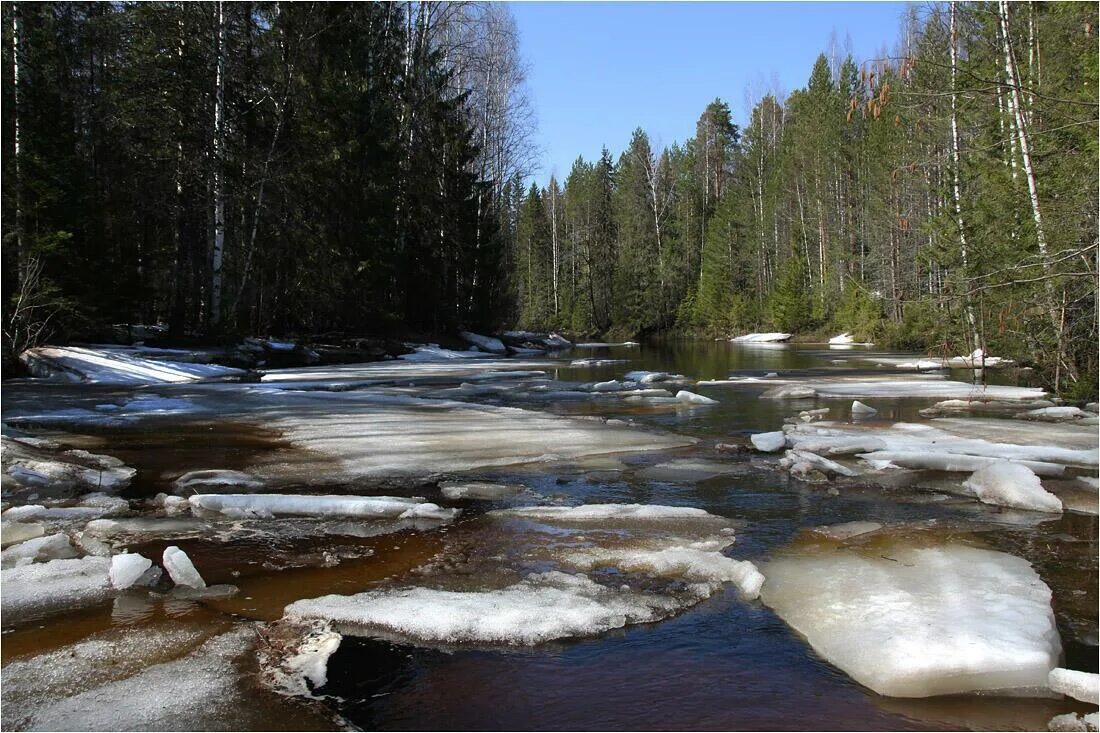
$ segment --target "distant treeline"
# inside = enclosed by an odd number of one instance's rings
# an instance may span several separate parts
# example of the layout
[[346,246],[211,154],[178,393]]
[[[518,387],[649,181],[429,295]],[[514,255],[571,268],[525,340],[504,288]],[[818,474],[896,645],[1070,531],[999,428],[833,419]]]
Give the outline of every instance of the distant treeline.
[[863,62],[821,54],[810,72],[808,85],[785,96],[766,95],[754,105],[747,128],[737,129],[727,105],[716,99],[699,118],[694,139],[656,151],[641,128],[616,160],[606,150],[598,161],[577,160],[566,179],[530,189],[510,210],[516,222],[515,277],[518,322],[524,326],[638,335],[672,328],[723,335],[753,330],[840,331],[899,347],[966,353],[979,346],[1038,365],[1043,381],[1095,394],[1097,362],[1097,5],[1093,3],[983,3],[921,6],[907,17],[900,49],[889,57]]
[[426,330],[485,325],[506,313],[508,232],[500,227],[504,183],[527,172],[529,130],[514,23],[505,4],[247,2],[53,3],[3,3],[3,230],[6,349],[13,350],[45,333],[80,333],[98,322],[168,323],[174,333],[304,333],[340,329],[364,332],[395,326]]

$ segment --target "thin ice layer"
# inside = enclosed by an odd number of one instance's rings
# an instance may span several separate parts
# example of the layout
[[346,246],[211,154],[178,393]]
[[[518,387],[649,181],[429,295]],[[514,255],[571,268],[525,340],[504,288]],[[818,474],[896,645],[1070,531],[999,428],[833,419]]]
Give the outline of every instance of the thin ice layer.
[[148,384],[189,382],[244,375],[244,370],[212,364],[203,364],[163,361],[144,358],[136,355],[132,350],[106,346],[102,347],[40,347],[26,351],[21,358],[37,376],[47,376],[58,374],[72,375],[84,382],[104,384]]
[[675,612],[681,605],[675,598],[609,589],[582,575],[548,572],[529,576],[519,583],[500,589],[472,592],[462,592],[423,588],[372,591],[349,596],[332,595],[295,602],[286,608],[286,617],[297,619],[326,619],[338,624],[345,632],[393,635],[421,643],[533,645],[563,638],[594,635],[630,624],[656,621]]
[[719,548],[701,547],[697,545],[675,546],[654,550],[628,548],[616,549],[595,549],[565,554],[564,560],[581,570],[590,570],[602,567],[613,567],[628,573],[648,573],[662,577],[680,579],[692,583],[703,584],[712,592],[725,583],[734,583],[747,599],[757,598],[765,579],[752,562],[736,560],[722,555]]
[[900,697],[919,697],[987,690],[1046,687],[1048,672],[1057,665],[1061,649],[1051,605],[1051,592],[1025,560],[1007,554],[958,545],[919,549],[900,545],[865,556],[846,550],[779,558],[761,567],[768,579],[761,598],[806,639],[821,656],[879,694]]

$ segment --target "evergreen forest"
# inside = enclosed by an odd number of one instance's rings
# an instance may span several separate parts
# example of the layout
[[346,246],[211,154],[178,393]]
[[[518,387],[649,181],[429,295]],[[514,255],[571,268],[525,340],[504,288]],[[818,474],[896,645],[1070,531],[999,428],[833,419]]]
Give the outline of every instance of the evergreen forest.
[[758,95],[742,127],[726,102],[717,98],[698,114],[695,137],[658,149],[639,123],[626,150],[577,159],[564,178],[535,182],[532,109],[525,96],[519,41],[507,5],[474,3],[6,3],[3,7],[3,236],[5,349],[11,354],[44,338],[82,335],[109,323],[164,323],[176,335],[443,332],[513,327],[632,338],[670,333],[714,338],[765,330],[824,335],[844,331],[885,346],[953,355],[979,348],[1033,365],[1041,383],[1070,393],[1095,394],[1097,374],[1098,55],[1096,3],[1003,2],[911,5],[895,48],[869,60],[832,51],[819,55],[802,89]]

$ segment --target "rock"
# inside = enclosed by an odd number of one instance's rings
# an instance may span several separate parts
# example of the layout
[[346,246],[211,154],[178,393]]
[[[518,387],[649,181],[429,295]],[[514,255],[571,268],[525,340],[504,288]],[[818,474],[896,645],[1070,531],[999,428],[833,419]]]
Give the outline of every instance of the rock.
[[172,580],[178,585],[182,585],[198,589],[206,589],[206,583],[196,569],[187,555],[176,546],[169,546],[164,550],[162,564]]
[[760,451],[771,453],[778,452],[786,447],[786,435],[781,431],[754,434],[750,436],[750,440],[755,448]]

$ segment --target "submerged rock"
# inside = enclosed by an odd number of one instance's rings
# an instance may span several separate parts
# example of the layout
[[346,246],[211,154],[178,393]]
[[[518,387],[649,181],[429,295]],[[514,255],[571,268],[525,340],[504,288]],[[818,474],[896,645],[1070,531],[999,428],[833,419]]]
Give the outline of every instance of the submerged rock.
[[808,556],[781,557],[765,563],[762,568],[768,579],[761,597],[825,659],[871,689],[885,696],[912,697],[1030,688],[1046,689],[1048,672],[1056,666],[1061,650],[1048,588],[1025,560],[1008,554],[958,545],[928,548],[895,545],[866,556],[845,548]]

